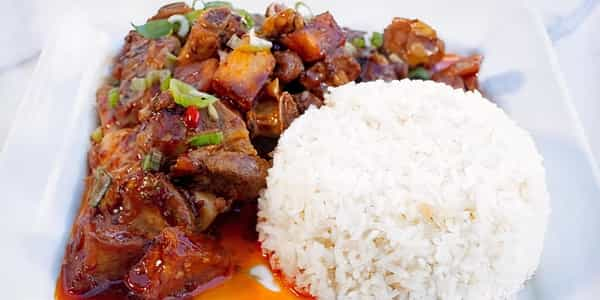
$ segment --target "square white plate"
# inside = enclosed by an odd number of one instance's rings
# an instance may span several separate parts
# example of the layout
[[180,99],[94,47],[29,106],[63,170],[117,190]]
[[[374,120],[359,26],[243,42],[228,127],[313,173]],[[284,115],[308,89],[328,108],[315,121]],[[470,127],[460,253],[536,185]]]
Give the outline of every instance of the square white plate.
[[[323,2],[310,3],[316,13],[330,9],[340,24],[358,29],[381,30],[395,16],[419,18],[433,26],[447,43],[447,50],[460,53],[482,53],[485,57],[481,77],[484,93],[499,104],[523,127],[531,132],[545,160],[553,209],[541,264],[537,274],[519,295],[519,299],[597,299],[600,293],[600,188],[597,169],[560,75],[554,55],[540,19],[536,13],[521,4],[502,1],[402,1],[390,2],[381,0],[355,1]],[[110,10],[111,14],[91,18],[92,12],[74,9],[68,13],[54,31],[42,54],[31,85],[23,101],[0,158],[0,189],[2,193],[0,225],[3,241],[0,253],[3,263],[0,279],[3,299],[52,299],[55,283],[68,233],[83,190],[89,135],[97,123],[94,109],[95,93],[100,77],[106,73],[110,58],[120,44],[131,21],[143,22],[160,4],[137,1],[119,1],[119,8]],[[268,1],[243,1],[243,7],[262,13]],[[87,5],[100,6],[104,2],[95,2]]]

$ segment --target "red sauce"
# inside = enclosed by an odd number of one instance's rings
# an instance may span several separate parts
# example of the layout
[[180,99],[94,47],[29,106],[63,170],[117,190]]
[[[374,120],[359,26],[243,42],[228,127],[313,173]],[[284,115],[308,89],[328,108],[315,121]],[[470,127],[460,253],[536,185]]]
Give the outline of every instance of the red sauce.
[[[212,230],[219,239],[224,248],[230,253],[236,267],[234,272],[230,278],[217,278],[199,289],[206,290],[192,299],[197,300],[217,300],[221,299],[252,300],[284,300],[313,299],[310,297],[301,296],[286,285],[280,275],[275,272],[275,281],[281,288],[281,292],[274,292],[264,287],[248,273],[251,268],[258,265],[269,266],[268,259],[262,255],[255,228],[256,220],[256,205],[250,204],[244,206],[218,218]],[[70,295],[63,286],[62,276],[59,276],[55,294],[55,300],[126,300],[128,291],[120,282],[115,282],[115,284],[100,295],[78,296]]]

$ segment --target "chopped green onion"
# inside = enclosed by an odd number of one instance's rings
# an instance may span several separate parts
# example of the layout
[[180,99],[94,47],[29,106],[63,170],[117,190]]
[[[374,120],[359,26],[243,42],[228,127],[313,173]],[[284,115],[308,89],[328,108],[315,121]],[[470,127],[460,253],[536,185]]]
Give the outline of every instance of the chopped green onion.
[[366,47],[366,43],[364,37],[356,37],[352,39],[351,43],[357,48],[364,48]]
[[383,34],[379,32],[373,32],[371,37],[370,40],[371,46],[375,48],[380,48],[383,44]]
[[131,80],[130,89],[136,92],[140,92],[144,91],[147,87],[147,82],[145,78],[134,78]]
[[168,77],[161,81],[160,86],[161,91],[163,91],[163,92],[168,90],[170,85],[170,82],[172,78],[170,74],[169,73]]
[[136,31],[144,37],[150,39],[157,39],[161,37],[170,35],[174,28],[173,24],[167,20],[162,19],[158,20],[150,21],[143,25],[139,26],[132,24]]
[[120,95],[119,88],[115,87],[110,90],[108,94],[108,103],[110,107],[111,108],[115,108],[118,104],[120,100]]
[[194,23],[194,21],[206,10],[202,9],[198,9],[200,10],[194,10],[185,14],[185,16],[190,23]]
[[167,52],[166,57],[166,62],[165,64],[167,68],[171,68],[175,67],[175,66],[177,62],[177,56],[176,56],[170,52]]
[[97,207],[101,201],[108,190],[111,184],[112,178],[108,172],[102,167],[98,167],[98,168],[94,170],[94,176],[89,198],[89,205],[93,207]]
[[100,126],[99,126],[92,132],[91,137],[90,135],[92,141],[96,143],[100,143],[102,141],[103,135],[102,127]]
[[235,9],[235,11],[238,15],[242,17],[242,21],[246,27],[248,29],[253,28],[255,24],[254,17],[253,19],[252,15],[245,10],[243,9]]
[[344,51],[345,49],[346,53],[352,56],[356,56],[357,52],[357,50],[355,46],[351,43],[350,42],[346,42],[344,46]]
[[176,57],[173,53],[169,52],[166,55],[166,59],[171,63],[175,63],[177,60],[177,55]]
[[425,68],[421,67],[417,67],[409,72],[408,75],[409,78],[412,79],[428,80],[430,79],[430,75],[428,71]]
[[254,28],[253,28],[248,32],[249,38],[249,43],[247,44],[242,44],[239,48],[240,50],[248,52],[253,52],[266,51],[272,48],[272,44],[270,41],[261,38],[257,36],[256,35]]
[[183,15],[177,14],[171,16],[167,19],[168,21],[169,22],[175,26],[177,24],[179,25],[177,31],[177,35],[182,38],[186,37],[190,30],[190,23],[186,17]]
[[143,160],[142,161],[142,167],[144,171],[158,171],[160,168],[161,163],[163,156],[161,152],[157,150],[151,150],[150,153],[146,154]]
[[207,2],[203,2],[204,4],[204,9],[220,7],[225,7],[232,8],[233,6],[230,2],[226,1],[211,1]]
[[211,119],[215,121],[217,121],[219,119],[219,115],[217,110],[216,109],[213,104],[210,104],[208,107],[208,114]]
[[400,63],[404,64],[404,62],[397,54],[393,53],[391,54],[390,54],[388,58],[389,58],[390,61],[396,63]]
[[301,14],[304,18],[311,19],[312,19],[314,15],[311,8],[305,3],[301,1],[297,1],[294,6],[295,10],[299,12],[299,9],[303,7],[305,11],[305,13],[301,13]]
[[229,48],[234,49],[235,49],[239,46],[242,41],[236,34],[233,34],[226,44]]
[[224,137],[222,132],[218,131],[216,132],[212,132],[200,134],[194,136],[188,140],[189,144],[196,147],[200,147],[208,145],[217,145],[222,143],[223,137]]
[[173,97],[175,102],[183,107],[194,106],[198,108],[204,108],[219,100],[215,96],[205,93],[198,91],[194,87],[172,77],[169,82],[169,90]]
[[170,70],[152,70],[148,72],[145,78],[146,83],[146,87],[151,87],[154,83],[159,82],[162,84],[166,79],[171,77],[171,73]]

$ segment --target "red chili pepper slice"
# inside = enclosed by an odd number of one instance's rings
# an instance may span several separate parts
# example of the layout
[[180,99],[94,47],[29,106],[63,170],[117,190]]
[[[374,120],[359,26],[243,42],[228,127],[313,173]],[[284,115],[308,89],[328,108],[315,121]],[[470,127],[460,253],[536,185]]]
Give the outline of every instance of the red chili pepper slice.
[[184,115],[184,123],[187,128],[192,129],[196,129],[200,120],[200,113],[197,108],[193,106],[189,106],[186,111]]

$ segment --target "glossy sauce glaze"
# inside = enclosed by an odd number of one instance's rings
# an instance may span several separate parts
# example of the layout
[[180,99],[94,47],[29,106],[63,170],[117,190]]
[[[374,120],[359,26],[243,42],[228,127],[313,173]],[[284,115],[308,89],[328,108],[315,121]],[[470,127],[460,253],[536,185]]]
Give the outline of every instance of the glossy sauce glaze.
[[[269,300],[281,299],[285,300],[300,299],[312,299],[312,297],[301,296],[286,285],[281,277],[275,272],[273,278],[280,291],[276,292],[265,287],[254,277],[250,274],[250,270],[257,266],[269,266],[268,259],[262,255],[255,228],[256,218],[256,204],[247,204],[219,217],[210,231],[218,238],[221,244],[230,254],[235,266],[232,276],[227,278],[217,278],[202,287],[204,291],[192,299],[197,300],[219,300],[223,299],[254,300],[260,299]],[[74,296],[69,294],[63,285],[62,275],[58,278],[55,296],[56,300],[131,300],[136,299],[121,282],[116,282],[112,285],[99,290],[95,290],[83,296]]]

